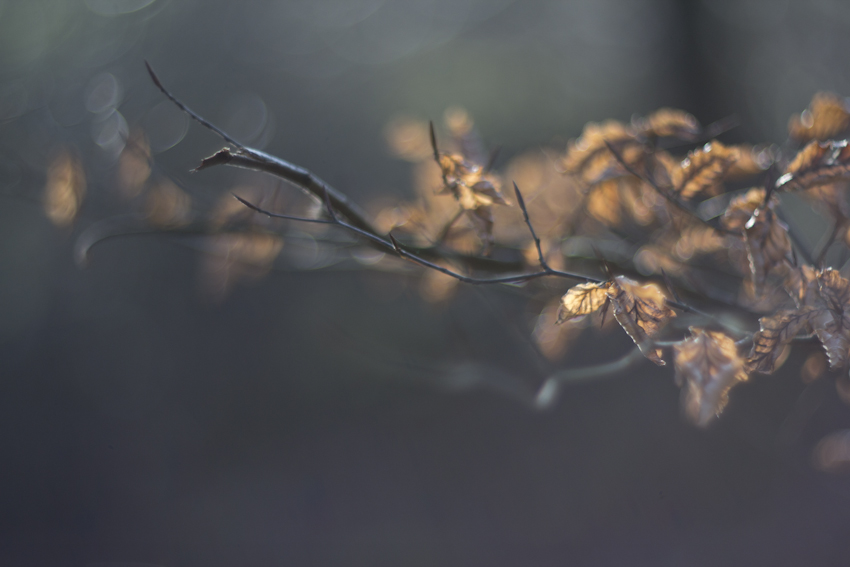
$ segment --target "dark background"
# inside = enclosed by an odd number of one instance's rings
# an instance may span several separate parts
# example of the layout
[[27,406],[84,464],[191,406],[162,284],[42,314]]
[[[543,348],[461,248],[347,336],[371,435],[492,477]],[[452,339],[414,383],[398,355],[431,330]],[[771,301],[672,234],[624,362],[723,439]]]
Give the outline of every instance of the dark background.
[[[119,238],[96,247],[85,270],[74,264],[73,240],[88,224],[127,209],[114,188],[115,155],[128,128],[141,125],[151,137],[158,169],[183,186],[201,208],[252,176],[224,169],[192,175],[187,171],[222,144],[211,134],[181,117],[149,82],[142,60],[148,59],[174,93],[236,136],[310,169],[359,200],[410,195],[410,166],[390,157],[381,132],[398,113],[437,119],[449,104],[467,107],[488,143],[503,145],[503,161],[528,148],[565,145],[588,120],[622,119],[663,106],[685,107],[705,124],[735,113],[743,124],[724,140],[780,143],[790,114],[801,111],[817,89],[850,94],[850,5],[840,0],[686,2],[647,1],[365,0],[255,2],[139,0],[0,0],[0,475],[0,565],[846,565],[850,558],[850,485],[845,477],[818,473],[810,464],[811,447],[824,435],[850,422],[829,380],[806,387],[799,380],[800,357],[792,356],[780,373],[741,386],[721,420],[703,432],[681,419],[671,370],[641,365],[627,373],[568,389],[553,410],[538,413],[491,389],[466,388],[439,373],[442,364],[489,362],[523,373],[525,351],[499,321],[529,319],[520,301],[502,291],[462,289],[451,305],[431,307],[393,276],[343,271],[275,272],[214,302],[199,291],[201,253],[187,242],[165,237]],[[74,147],[86,168],[88,198],[73,228],[55,228],[40,206],[47,166],[59,147]],[[599,342],[590,334],[574,349],[570,364],[607,360],[628,350],[625,336]],[[108,86],[107,105],[92,93]]]

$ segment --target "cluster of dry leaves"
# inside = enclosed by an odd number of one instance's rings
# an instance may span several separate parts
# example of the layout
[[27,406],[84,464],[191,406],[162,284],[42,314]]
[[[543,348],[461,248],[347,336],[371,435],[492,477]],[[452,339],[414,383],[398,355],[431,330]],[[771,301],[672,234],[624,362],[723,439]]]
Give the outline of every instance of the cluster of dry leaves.
[[[846,367],[850,358],[850,282],[826,261],[842,266],[850,256],[850,148],[843,136],[850,134],[850,112],[844,99],[821,92],[789,125],[789,140],[782,146],[726,145],[714,139],[724,128],[701,126],[693,115],[666,108],[630,122],[589,123],[563,153],[539,149],[513,158],[498,174],[494,169],[496,153],[486,151],[469,115],[462,109],[447,110],[439,138],[432,124],[399,117],[385,128],[389,146],[396,155],[413,163],[416,195],[411,201],[371,207],[371,220],[358,219],[354,239],[378,249],[365,265],[378,269],[410,268],[406,260],[428,257],[421,290],[429,301],[447,300],[460,280],[479,277],[483,259],[489,272],[520,273],[510,283],[523,286],[545,305],[531,326],[540,351],[551,360],[561,360],[570,343],[590,322],[619,324],[646,358],[661,366],[672,360],[685,415],[699,427],[711,423],[727,404],[730,389],[758,373],[771,374],[785,361],[792,341],[818,341],[823,347],[803,365],[807,381],[826,373]],[[252,265],[255,275],[263,275],[285,246],[269,216],[281,204],[267,197],[278,193],[275,188],[240,187],[241,204],[227,197],[202,217],[220,270],[238,274],[237,266]],[[143,199],[148,223],[165,231],[191,225],[199,219],[187,195],[172,183],[151,173],[151,156],[141,132],[132,136],[120,160],[117,183],[130,199]],[[48,215],[59,224],[69,224],[82,198],[83,173],[68,152],[60,154],[50,171],[45,204]],[[816,250],[811,250],[783,223],[783,196],[792,192],[804,197],[832,223]],[[349,229],[331,209],[330,196],[314,191],[313,215]],[[323,184],[300,169],[282,179],[304,188]],[[229,231],[240,215],[263,231]],[[234,154],[265,164],[262,153],[239,146]],[[582,282],[553,297],[551,280]],[[517,183],[516,204],[502,192],[508,182]],[[327,237],[326,246],[339,248],[339,241]],[[314,239],[321,245],[326,224]],[[594,271],[603,277],[577,275]]]
[[[727,146],[714,139],[702,144],[711,133],[686,112],[666,108],[627,124],[614,121],[588,125],[562,156],[541,153],[519,156],[508,165],[504,179],[516,181],[522,187],[546,257],[562,266],[589,255],[587,241],[598,259],[621,274],[577,284],[561,296],[557,309],[547,305],[535,335],[544,354],[557,358],[565,352],[564,344],[576,335],[576,327],[595,315],[603,324],[608,310],[649,360],[664,366],[666,352],[672,360],[682,395],[684,413],[697,425],[706,426],[725,408],[730,390],[756,373],[772,374],[785,360],[791,341],[818,339],[833,371],[846,367],[850,352],[850,287],[839,271],[824,264],[831,246],[838,238],[850,246],[850,207],[847,198],[850,164],[848,141],[835,139],[850,131],[850,113],[845,101],[832,94],[816,94],[809,108],[789,122],[789,141],[783,146]],[[401,119],[388,126],[387,136],[397,155],[416,162],[419,196],[415,202],[382,210],[383,230],[405,230],[456,249],[471,250],[473,235],[481,252],[490,252],[494,242],[525,249],[531,265],[536,257],[518,214],[500,213],[493,205],[506,203],[499,192],[499,177],[489,173],[469,118],[457,109],[446,115],[450,151],[431,157],[425,123]],[[816,255],[793,238],[782,216],[782,193],[797,192],[832,220],[832,232]],[[681,303],[679,292],[712,310],[732,310],[758,320],[759,330],[751,333]],[[696,311],[702,314],[683,339],[669,339],[668,322],[685,312],[692,322]],[[807,363],[808,374],[825,372],[825,363]],[[677,158],[674,147],[699,146]],[[454,194],[455,204],[439,197],[446,192]]]

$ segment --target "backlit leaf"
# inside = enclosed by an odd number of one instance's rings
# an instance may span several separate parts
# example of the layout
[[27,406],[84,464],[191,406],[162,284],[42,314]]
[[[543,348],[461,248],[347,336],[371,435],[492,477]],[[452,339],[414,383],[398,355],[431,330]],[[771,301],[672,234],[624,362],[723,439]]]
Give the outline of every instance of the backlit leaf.
[[773,209],[773,200],[765,207],[757,208],[744,227],[744,234],[749,264],[755,290],[758,292],[763,286],[768,273],[774,270],[787,260],[790,264],[792,256],[792,249],[787,226],[780,221]]
[[610,284],[607,293],[613,308],[614,317],[648,359],[659,365],[666,364],[661,357],[662,350],[653,346],[650,341],[675,313],[667,304],[665,294],[658,285],[651,283],[642,285],[624,276],[617,276]]
[[561,299],[561,302],[557,320],[558,323],[563,323],[572,319],[590,314],[602,308],[608,302],[608,297],[607,293],[610,286],[609,282],[602,282],[600,283],[587,283],[579,284],[570,289]]
[[43,201],[44,211],[48,218],[57,226],[66,226],[72,223],[78,212],[86,191],[86,183],[84,171],[78,159],[70,151],[64,150],[58,154],[49,167],[47,173],[47,181]]
[[747,373],[758,372],[768,374],[773,373],[780,358],[785,348],[799,332],[809,326],[819,311],[808,306],[799,310],[782,310],[774,315],[759,318],[760,330],[754,334],[752,349],[746,361],[745,369]]
[[784,174],[777,180],[776,187],[788,190],[799,189],[805,189],[850,177],[850,149],[846,140],[824,142],[812,141],[800,151],[786,169]]
[[814,95],[809,107],[798,116],[794,116],[790,119],[788,127],[789,135],[798,141],[825,140],[832,138],[839,134],[847,131],[850,126],[850,114],[844,100],[832,93],[822,92]]
[[749,379],[745,369],[745,361],[740,355],[733,339],[723,333],[690,327],[691,336],[673,346],[673,356],[676,373],[675,378],[676,382],[682,389],[682,408],[686,416],[699,427],[705,427],[721,412],[727,403],[729,390],[737,384]]
[[633,126],[642,136],[665,137],[673,137],[683,140],[694,140],[701,131],[699,123],[694,116],[681,110],[668,108],[662,108],[642,119],[633,120]]
[[850,348],[850,282],[833,269],[827,268],[818,276],[819,292],[827,310],[822,312],[813,320],[813,327],[826,352],[829,359],[831,369],[841,368],[847,365]]
[[683,200],[689,200],[701,194],[707,194],[713,196],[719,193],[720,183],[727,172],[740,158],[740,153],[738,149],[725,146],[717,141],[713,141],[692,152],[687,156],[674,176],[674,190]]

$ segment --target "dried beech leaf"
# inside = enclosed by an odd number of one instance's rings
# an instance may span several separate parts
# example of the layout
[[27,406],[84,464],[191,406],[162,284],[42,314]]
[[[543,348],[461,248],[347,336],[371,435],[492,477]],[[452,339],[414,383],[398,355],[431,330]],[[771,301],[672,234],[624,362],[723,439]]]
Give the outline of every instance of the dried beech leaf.
[[443,192],[451,193],[460,205],[484,245],[485,253],[489,251],[493,244],[493,222],[492,204],[507,204],[499,189],[500,184],[498,178],[484,171],[482,166],[468,161],[460,154],[441,154],[439,158],[441,171],[445,184]]
[[622,209],[620,201],[620,195],[619,180],[615,179],[609,179],[594,186],[590,191],[586,205],[588,213],[593,217],[607,226],[618,226],[622,220]]
[[47,179],[43,201],[44,212],[53,224],[62,227],[72,223],[78,212],[86,192],[86,181],[82,165],[79,161],[71,152],[64,150],[56,156],[50,165],[47,172]]
[[673,356],[676,373],[675,377],[677,385],[682,386],[682,407],[684,412],[693,423],[700,427],[705,427],[721,412],[727,403],[729,390],[737,384],[749,379],[745,369],[745,361],[740,355],[733,339],[723,333],[690,327],[690,337],[673,346]]
[[794,301],[798,309],[807,306],[815,307],[819,297],[819,284],[818,279],[819,273],[811,266],[807,265],[803,265],[798,268],[789,269],[786,274],[784,284],[785,289]]
[[798,141],[826,140],[850,129],[850,113],[843,99],[832,93],[822,92],[814,95],[809,107],[798,116],[793,116],[789,121],[788,127],[790,136]]
[[563,163],[564,171],[588,185],[594,185],[607,177],[611,177],[611,170],[621,173],[621,166],[608,148],[606,142],[614,147],[625,161],[631,165],[639,162],[645,154],[642,145],[636,138],[633,130],[616,121],[608,121],[602,124],[588,123],[580,137],[569,144]]
[[664,137],[673,137],[683,140],[693,140],[701,133],[700,125],[694,116],[682,110],[667,108],[662,108],[642,119],[633,120],[633,127],[643,136]]
[[755,292],[762,289],[768,273],[777,267],[784,264],[786,260],[790,263],[792,258],[792,248],[787,226],[779,220],[773,209],[773,200],[765,207],[756,209],[744,227],[744,238]]
[[731,231],[742,232],[756,209],[763,204],[765,197],[765,190],[761,188],[752,188],[744,194],[734,198],[729,204],[720,222],[724,228]]
[[818,276],[819,292],[826,308],[813,321],[813,327],[827,354],[830,364],[830,368],[834,370],[847,365],[850,348],[850,306],[850,282],[841,276],[838,271],[828,267]]
[[610,283],[607,294],[613,307],[614,317],[648,359],[659,365],[666,365],[661,356],[662,350],[647,344],[652,337],[664,326],[669,319],[675,316],[675,312],[667,305],[664,293],[658,285],[651,283],[642,285],[624,276],[618,276]]
[[776,187],[788,190],[805,189],[850,177],[850,149],[846,140],[830,141],[823,143],[812,141],[800,151],[786,169],[784,174],[777,180]]
[[572,319],[590,314],[600,309],[607,303],[608,298],[607,292],[610,285],[607,281],[600,283],[587,283],[579,284],[570,289],[561,299],[560,307],[557,320],[558,323],[563,323]]
[[674,175],[674,190],[683,200],[689,200],[701,194],[716,195],[720,192],[720,182],[731,166],[740,159],[740,151],[736,148],[728,147],[715,140],[704,145],[701,149],[691,152],[681,163],[679,170]]
[[809,307],[798,310],[783,310],[772,316],[759,318],[760,330],[754,334],[752,349],[747,359],[745,369],[748,374],[755,372],[770,374],[776,369],[776,364],[786,347],[799,332],[811,324],[814,317],[818,315],[819,311]]
[[740,145],[728,147],[738,151],[739,159],[732,164],[723,177],[725,181],[742,179],[763,173],[775,162],[776,158],[775,153],[771,147],[759,146],[749,146]]

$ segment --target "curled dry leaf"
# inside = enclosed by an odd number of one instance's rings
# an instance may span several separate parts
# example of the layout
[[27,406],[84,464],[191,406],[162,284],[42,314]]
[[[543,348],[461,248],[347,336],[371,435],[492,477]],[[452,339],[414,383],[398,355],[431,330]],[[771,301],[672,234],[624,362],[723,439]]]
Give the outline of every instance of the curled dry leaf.
[[651,345],[650,341],[675,313],[667,304],[665,294],[658,285],[651,283],[642,285],[624,276],[617,276],[610,284],[607,294],[612,305],[614,317],[648,359],[659,365],[665,365],[665,361],[661,358],[662,350]]
[[819,272],[809,265],[805,265],[795,268],[790,268],[786,274],[784,284],[785,289],[794,301],[798,309],[805,306],[814,307],[819,299],[819,287],[818,278]]
[[633,120],[632,125],[639,135],[645,137],[672,137],[684,140],[694,140],[701,132],[700,124],[693,115],[681,110],[669,108],[662,108],[644,118]]
[[773,373],[777,366],[777,362],[781,357],[786,347],[796,336],[800,331],[808,327],[819,311],[810,307],[805,307],[799,310],[783,310],[772,316],[759,318],[760,330],[753,335],[753,346],[745,364],[745,369],[748,374],[755,372],[767,374]]
[[441,154],[439,158],[439,163],[445,184],[444,191],[452,194],[466,214],[485,246],[485,250],[489,250],[493,243],[493,223],[492,204],[507,204],[499,190],[499,182],[496,177],[484,171],[482,166],[468,161],[460,154]]
[[777,180],[776,187],[788,190],[801,189],[806,189],[838,180],[850,178],[850,149],[846,140],[830,141],[823,143],[812,141],[800,151],[786,169],[784,174]]
[[682,199],[689,200],[701,194],[716,195],[720,192],[721,182],[723,178],[730,169],[740,158],[740,151],[736,148],[726,146],[715,140],[706,144],[701,148],[690,153],[681,163],[679,168],[674,171],[673,177],[674,191]]
[[819,312],[813,321],[813,327],[826,352],[829,359],[831,369],[841,368],[847,365],[850,348],[850,306],[850,282],[833,269],[827,268],[818,275],[819,293],[825,305],[826,309]]
[[43,201],[44,211],[48,218],[57,226],[66,226],[72,223],[78,212],[86,192],[86,180],[82,165],[78,159],[69,150],[63,150],[56,157],[49,166],[47,173],[47,181]]
[[659,286],[653,283],[641,284],[623,276],[617,276],[609,282],[579,284],[571,288],[562,298],[557,322],[561,323],[599,311],[607,309],[609,304],[613,306],[614,317],[648,359],[659,365],[666,364],[661,357],[662,350],[651,345],[651,340],[675,313],[667,304],[665,295]]
[[793,116],[789,121],[788,130],[791,137],[799,141],[826,140],[850,129],[850,114],[844,100],[833,93],[822,92],[814,95],[809,107],[798,116]]
[[626,163],[633,165],[639,164],[645,154],[643,146],[635,137],[634,130],[617,121],[608,121],[601,124],[588,123],[578,139],[570,143],[563,161],[564,172],[590,186],[609,176],[612,170],[620,171],[621,167],[607,146],[606,142],[616,149]]
[[737,232],[743,232],[746,224],[752,216],[754,211],[764,203],[765,197],[765,190],[762,188],[752,188],[745,193],[734,198],[729,204],[721,220],[721,224],[726,230]]
[[774,211],[774,202],[772,199],[766,207],[756,209],[744,227],[744,237],[754,289],[758,291],[762,288],[768,273],[783,265],[790,264],[792,260],[792,248],[787,226],[781,222]]
[[676,384],[682,387],[682,408],[686,416],[699,427],[705,427],[722,411],[728,401],[728,393],[732,387],[748,379],[745,369],[745,361],[740,355],[733,339],[723,333],[690,327],[691,336],[673,346]]

